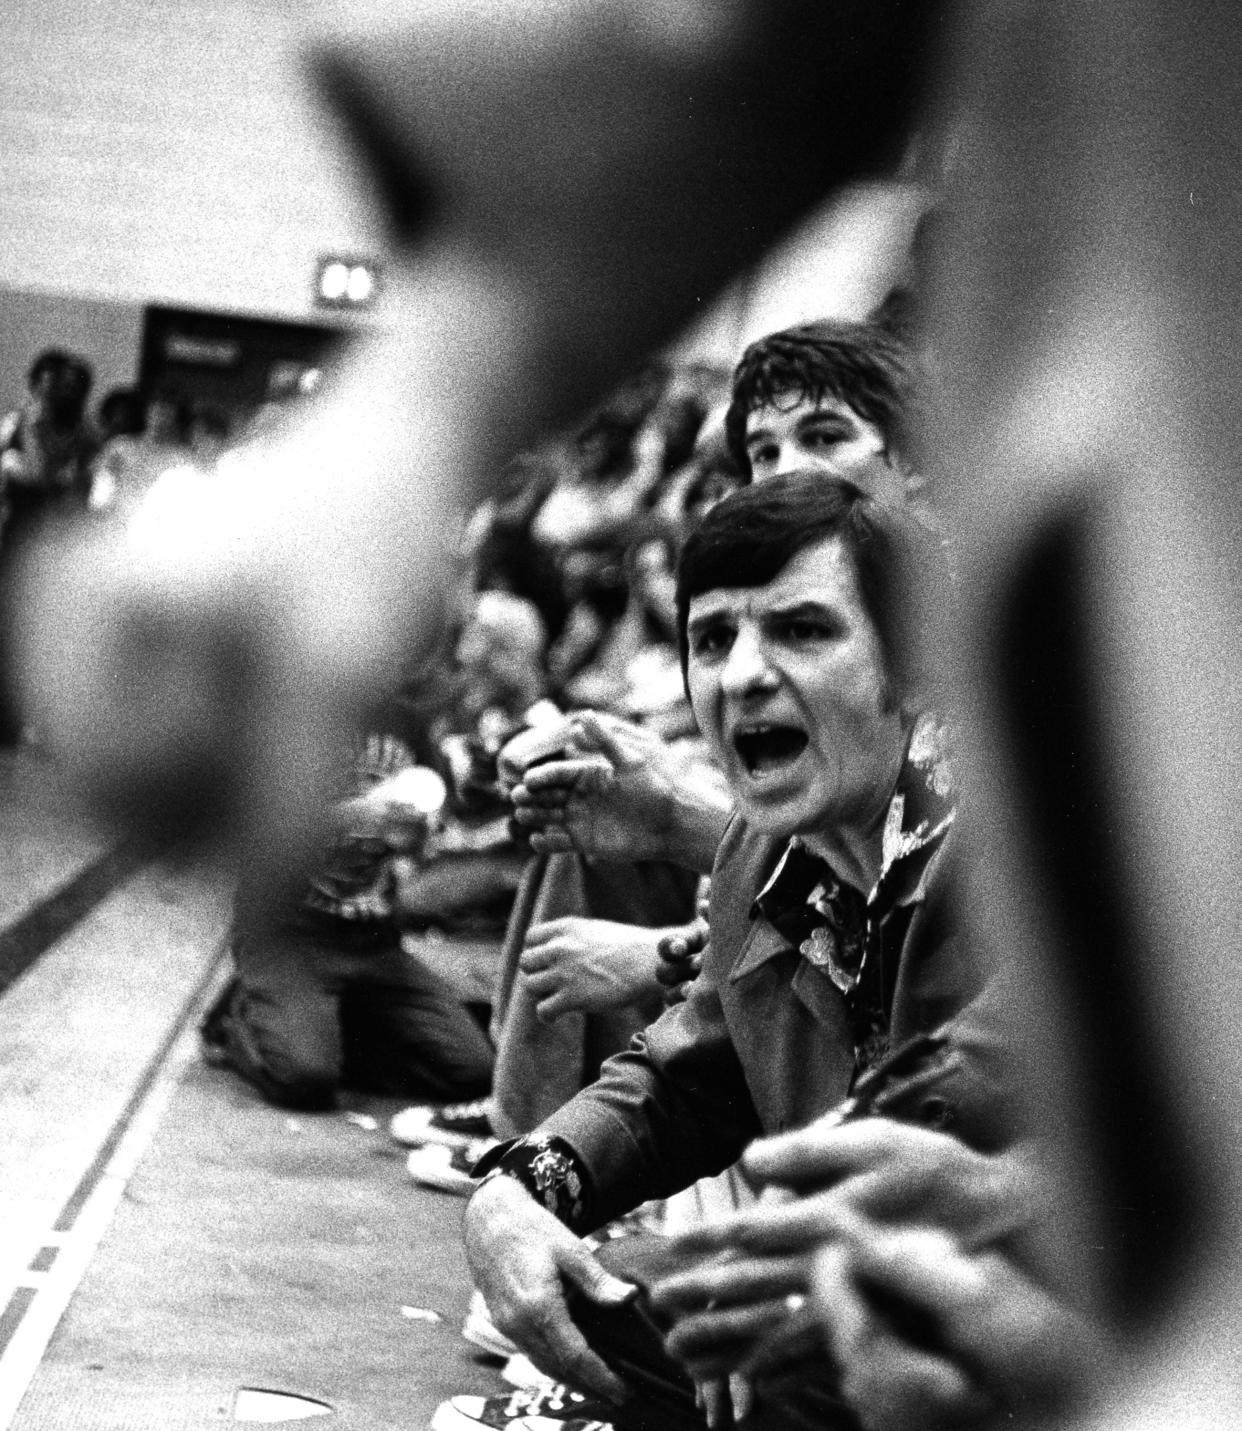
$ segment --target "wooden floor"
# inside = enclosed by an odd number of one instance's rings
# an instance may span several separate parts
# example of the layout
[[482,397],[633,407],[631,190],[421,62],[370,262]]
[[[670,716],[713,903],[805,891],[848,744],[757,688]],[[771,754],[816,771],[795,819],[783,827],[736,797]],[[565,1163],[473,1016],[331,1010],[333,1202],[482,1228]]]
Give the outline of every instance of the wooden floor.
[[423,1428],[440,1400],[454,1392],[498,1390],[497,1367],[479,1359],[457,1333],[470,1294],[458,1237],[461,1203],[446,1195],[414,1188],[405,1177],[403,1155],[384,1131],[396,1104],[358,1099],[334,1114],[293,1116],[265,1105],[231,1074],[204,1066],[197,1054],[196,1021],[220,978],[231,882],[224,871],[201,864],[138,863],[111,835],[67,813],[53,796],[52,772],[36,753],[0,754],[0,826],[5,848],[0,891],[0,1431],[91,1427],[149,1431],[238,1423],[247,1413],[243,1387],[292,1394],[323,1403],[323,1428]]

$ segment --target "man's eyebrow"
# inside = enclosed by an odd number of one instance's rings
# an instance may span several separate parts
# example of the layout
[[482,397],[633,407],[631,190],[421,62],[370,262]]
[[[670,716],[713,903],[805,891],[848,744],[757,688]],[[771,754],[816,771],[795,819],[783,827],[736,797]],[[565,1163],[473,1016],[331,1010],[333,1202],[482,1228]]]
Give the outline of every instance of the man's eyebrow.
[[753,429],[747,429],[745,437],[745,444],[747,448],[758,441],[770,439],[771,434],[767,427],[758,427]]
[[840,609],[830,601],[813,597],[806,597],[767,607],[762,613],[765,620],[784,620],[795,619],[801,616],[836,616]]
[[695,631],[718,620],[727,615],[727,607],[720,605],[714,605],[689,616],[687,622],[687,631]]
[[849,408],[833,409],[827,409],[816,407],[801,415],[796,422],[799,430],[816,423],[834,424],[847,427],[851,425],[852,419],[852,412]]

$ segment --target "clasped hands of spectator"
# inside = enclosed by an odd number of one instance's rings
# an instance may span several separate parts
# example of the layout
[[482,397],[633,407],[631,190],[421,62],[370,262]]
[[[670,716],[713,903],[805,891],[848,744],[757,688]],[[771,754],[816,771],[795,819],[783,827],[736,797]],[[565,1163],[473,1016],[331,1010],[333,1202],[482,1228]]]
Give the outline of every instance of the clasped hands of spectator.
[[1011,1408],[1037,1408],[1073,1394],[1089,1380],[1100,1337],[1090,1325],[1038,1281],[1014,1256],[1014,1246],[1036,1213],[1040,1180],[1028,1148],[994,1156],[976,1153],[948,1135],[876,1117],[843,1124],[831,1116],[799,1131],[755,1143],[743,1157],[747,1172],[764,1187],[757,1205],[679,1237],[679,1251],[702,1260],[651,1288],[652,1306],[671,1323],[667,1346],[718,1402],[722,1385],[745,1386],[747,1378],[809,1356],[830,1356],[839,1370],[842,1392],[869,1431],[895,1431],[966,1422]]
[[597,712],[582,712],[567,718],[562,727],[522,733],[500,753],[500,777],[512,800],[514,823],[529,835],[531,847],[539,853],[577,853],[591,858],[633,861],[663,859],[708,872],[732,806],[721,776],[704,759],[638,725]]
[[659,989],[658,978],[662,963],[658,947],[666,931],[588,917],[566,916],[531,925],[518,964],[536,1001],[536,1015],[547,1023],[569,1013],[598,1013],[651,1000]]

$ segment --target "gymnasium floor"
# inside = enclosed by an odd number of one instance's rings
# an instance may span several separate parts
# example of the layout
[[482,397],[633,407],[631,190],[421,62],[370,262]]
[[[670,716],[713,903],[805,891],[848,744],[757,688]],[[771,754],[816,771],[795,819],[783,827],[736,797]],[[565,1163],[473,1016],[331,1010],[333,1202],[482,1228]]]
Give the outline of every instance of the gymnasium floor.
[[[230,881],[206,864],[144,863],[107,833],[65,813],[52,794],[51,770],[37,752],[0,752],[0,1120],[0,1431],[94,1428],[106,1431],[185,1431],[314,1412],[324,1431],[422,1431],[440,1400],[456,1392],[500,1390],[497,1365],[483,1359],[457,1334],[470,1294],[458,1237],[462,1202],[407,1182],[403,1155],[384,1130],[396,1103],[358,1098],[334,1114],[295,1116],[265,1105],[234,1077],[200,1062],[196,1021],[220,981]],[[305,1398],[298,1403],[254,1398],[253,1390]]]

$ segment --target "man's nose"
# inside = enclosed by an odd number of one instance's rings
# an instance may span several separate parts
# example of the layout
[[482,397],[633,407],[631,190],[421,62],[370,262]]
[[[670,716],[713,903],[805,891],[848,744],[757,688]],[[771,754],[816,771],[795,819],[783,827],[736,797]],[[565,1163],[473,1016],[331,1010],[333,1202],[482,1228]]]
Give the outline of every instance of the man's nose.
[[796,447],[793,443],[785,443],[780,446],[772,476],[780,476],[798,470],[804,464]]
[[777,683],[777,676],[767,656],[764,643],[758,633],[744,627],[735,638],[721,674],[721,688],[727,695],[740,696],[771,688]]

